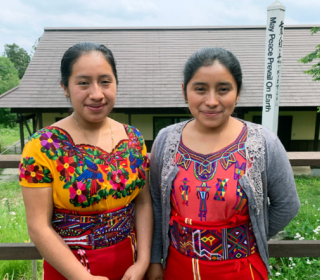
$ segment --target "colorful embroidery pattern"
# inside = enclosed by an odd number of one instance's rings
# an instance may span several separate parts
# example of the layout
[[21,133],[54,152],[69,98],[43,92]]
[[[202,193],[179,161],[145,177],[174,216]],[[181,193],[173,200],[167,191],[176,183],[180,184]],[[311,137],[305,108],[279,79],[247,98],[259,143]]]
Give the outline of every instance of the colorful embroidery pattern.
[[232,144],[218,152],[212,154],[206,155],[199,154],[194,152],[184,145],[181,139],[178,151],[180,155],[177,161],[177,165],[180,166],[186,170],[190,167],[192,161],[194,164],[194,175],[199,181],[206,182],[210,180],[215,176],[217,169],[218,161],[225,170],[237,161],[234,153],[238,152],[244,159],[246,158],[245,153],[245,143],[247,135],[247,131],[245,127],[244,128],[239,135],[236,140]]
[[49,169],[39,165],[35,164],[35,160],[31,157],[25,157],[27,158],[23,158],[23,162],[19,164],[19,171],[20,175],[19,176],[19,182],[23,179],[27,180],[28,183],[51,183],[53,180]]
[[201,186],[197,186],[197,195],[198,199],[200,199],[199,215],[201,222],[203,217],[205,221],[206,219],[207,209],[207,205],[206,200],[210,199],[209,198],[209,193],[211,186],[208,186],[207,183],[202,183],[202,185]]
[[90,268],[89,263],[85,250],[79,249],[78,248],[77,253],[78,255],[81,263],[85,268],[88,272],[90,272]]
[[230,179],[222,179],[218,178],[218,183],[216,185],[217,190],[213,199],[216,200],[221,201],[225,201],[225,199],[224,197],[227,190],[227,181]]
[[183,183],[184,184],[180,185],[179,189],[181,193],[183,201],[182,204],[188,206],[188,195],[191,191],[191,187],[188,184],[188,182],[191,182],[186,178],[185,177],[182,181]]
[[244,174],[245,172],[246,167],[246,163],[243,163],[240,167],[238,162],[235,163],[235,168],[234,179],[237,180],[237,189],[236,193],[237,199],[235,206],[232,208],[238,210],[241,212],[244,210],[247,205],[247,197],[245,193],[241,187],[239,181]]
[[[44,162],[50,162],[49,166],[54,166],[55,170],[50,170],[46,167],[39,164],[32,158],[24,157],[20,165],[20,172],[19,181],[25,180],[29,183],[53,183],[53,172],[58,172],[59,176],[55,176],[54,180],[60,180],[63,189],[68,190],[69,194],[70,202],[74,207],[80,207],[85,208],[98,203],[102,200],[110,196],[114,199],[124,198],[131,195],[137,189],[141,189],[145,183],[145,171],[149,163],[145,150],[143,155],[141,150],[145,149],[143,137],[140,132],[133,127],[125,125],[125,129],[129,138],[121,141],[111,153],[108,153],[99,148],[95,148],[89,145],[75,145],[68,133],[61,129],[56,127],[48,127],[39,131],[32,136],[29,141],[40,141],[39,150]],[[120,181],[114,180],[118,174]]]
[[52,222],[53,227],[58,234],[62,237],[68,246],[72,249],[99,249],[111,246],[127,238],[134,228],[134,217],[135,213],[133,204],[129,204],[128,206],[117,211],[104,214],[99,214],[88,216],[64,213],[65,212],[54,211]]
[[170,225],[171,239],[171,245],[175,247],[178,251],[187,256],[203,260],[222,260],[237,259],[246,257],[256,252],[256,244],[254,235],[252,229],[251,223],[247,223],[242,225],[231,228],[224,228],[216,230],[200,229],[196,229],[180,223],[174,220]]

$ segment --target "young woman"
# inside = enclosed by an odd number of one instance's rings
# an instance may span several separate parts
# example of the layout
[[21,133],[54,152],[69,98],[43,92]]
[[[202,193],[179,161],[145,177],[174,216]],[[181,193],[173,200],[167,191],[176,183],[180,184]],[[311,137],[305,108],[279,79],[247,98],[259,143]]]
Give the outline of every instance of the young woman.
[[184,81],[182,88],[184,98],[194,119],[170,126],[160,131],[152,148],[150,173],[155,225],[154,229],[151,258],[151,264],[148,270],[148,280],[163,279],[205,280],[218,279],[268,279],[267,273],[269,269],[267,240],[285,227],[296,214],[300,206],[291,167],[283,147],[276,135],[264,127],[235,118],[231,116],[239,99],[242,82],[242,74],[239,62],[233,54],[223,48],[204,48],[193,54],[188,60],[184,69]]
[[103,45],[87,42],[74,45],[66,51],[61,62],[61,85],[67,98],[71,101],[74,111],[72,115],[39,131],[31,137],[24,149],[20,166],[20,180],[26,211],[29,235],[44,258],[44,279],[80,279],[139,280],[143,278],[150,261],[151,238],[153,221],[151,201],[148,183],[148,159],[143,138],[139,131],[133,127],[116,122],[108,117],[115,103],[118,80],[114,58],[111,51]]

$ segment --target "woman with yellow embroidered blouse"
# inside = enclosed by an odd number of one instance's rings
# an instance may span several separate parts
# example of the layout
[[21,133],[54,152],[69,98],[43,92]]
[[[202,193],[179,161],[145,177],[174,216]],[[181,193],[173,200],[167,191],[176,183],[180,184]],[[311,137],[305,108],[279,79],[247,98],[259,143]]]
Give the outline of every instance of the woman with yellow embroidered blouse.
[[150,257],[152,218],[152,210],[147,175],[149,163],[143,137],[136,128],[116,122],[108,117],[114,105],[118,80],[114,59],[111,51],[102,45],[87,42],[77,44],[67,50],[61,61],[61,86],[73,105],[74,113],[68,117],[35,133],[26,145],[22,155],[19,178],[25,203],[29,235],[44,258],[44,279],[132,279],[143,279]]

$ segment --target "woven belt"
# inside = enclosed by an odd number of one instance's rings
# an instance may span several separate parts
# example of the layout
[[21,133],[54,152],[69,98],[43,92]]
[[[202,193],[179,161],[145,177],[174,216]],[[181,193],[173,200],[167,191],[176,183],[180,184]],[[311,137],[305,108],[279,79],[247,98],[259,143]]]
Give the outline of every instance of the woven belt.
[[64,240],[71,249],[99,249],[111,246],[127,238],[134,228],[134,215],[135,213],[133,204],[130,204],[125,207],[117,211],[100,214],[88,215],[75,214],[74,212],[66,213],[57,209],[54,210],[52,224],[54,229]]
[[181,253],[189,257],[204,260],[219,260],[238,259],[246,257],[256,252],[257,251],[255,239],[250,222],[230,228],[212,229],[207,229],[197,226],[196,228],[187,224],[188,222],[190,225],[190,219],[186,219],[186,222],[178,221],[172,218],[170,223],[171,245]]

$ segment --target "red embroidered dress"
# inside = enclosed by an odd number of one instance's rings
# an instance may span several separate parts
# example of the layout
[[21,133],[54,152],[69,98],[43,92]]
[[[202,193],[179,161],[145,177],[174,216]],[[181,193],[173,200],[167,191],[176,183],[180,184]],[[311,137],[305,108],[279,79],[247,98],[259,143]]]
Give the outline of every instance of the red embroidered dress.
[[[246,164],[245,144],[247,136],[247,129],[245,125],[235,141],[223,149],[214,153],[205,155],[197,153],[186,147],[181,139],[176,157],[176,161],[179,171],[173,183],[171,192],[172,214],[170,225],[171,243],[167,267],[165,271],[165,279],[176,279],[179,275],[174,271],[184,271],[183,279],[210,279],[214,276],[220,275],[218,279],[237,279],[240,269],[242,277],[247,274],[249,278],[240,279],[261,279],[257,273],[256,268],[266,270],[259,255],[255,254],[257,250],[249,216],[247,196],[240,186],[239,181],[246,171]],[[249,255],[251,264],[244,266],[238,260],[247,261]],[[223,278],[220,274],[228,275],[229,278]]]
[[[23,152],[20,167],[20,184],[25,187],[52,187],[54,209],[52,221],[52,226],[64,240],[81,263],[94,275],[106,276],[110,279],[121,279],[127,268],[134,263],[135,255],[134,206],[130,203],[141,191],[145,183],[145,172],[149,167],[149,162],[143,138],[140,132],[132,126],[124,125],[128,138],[120,141],[110,153],[90,145],[76,145],[68,133],[59,127],[47,127],[34,134],[26,145]],[[44,279],[66,279],[48,264],[48,263],[44,262]],[[120,180],[116,180],[117,175]]]

